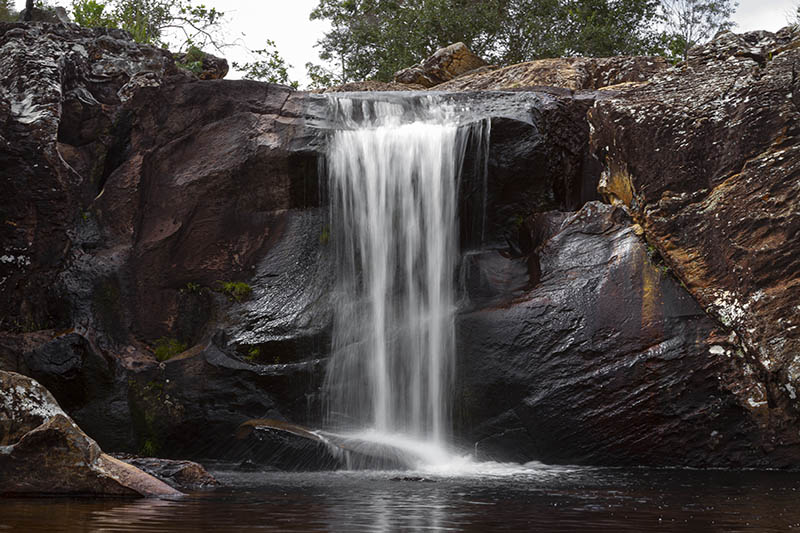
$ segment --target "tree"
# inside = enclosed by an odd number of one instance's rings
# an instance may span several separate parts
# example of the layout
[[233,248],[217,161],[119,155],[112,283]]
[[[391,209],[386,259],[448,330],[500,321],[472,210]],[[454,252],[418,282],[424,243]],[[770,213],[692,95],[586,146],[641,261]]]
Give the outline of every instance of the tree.
[[739,3],[734,0],[662,0],[663,15],[667,30],[666,36],[668,49],[675,57],[680,57],[686,60],[690,48],[714,36],[717,32],[731,28],[736,24],[729,20]]
[[501,7],[509,0],[321,0],[311,14],[311,18],[328,20],[332,27],[318,43],[321,59],[328,62],[338,78],[343,82],[371,78],[388,81],[396,71],[419,61],[441,47],[459,41],[465,42],[478,54],[487,53],[495,43],[493,37],[499,31],[506,10]]
[[659,42],[658,17],[658,0],[320,0],[310,18],[329,20],[331,28],[319,42],[320,58],[327,62],[342,81],[373,78],[383,81],[389,81],[395,71],[418,62],[439,48],[461,40],[475,53],[494,63],[508,64],[540,58],[568,55],[605,55],[650,53],[655,51]]
[[289,80],[288,69],[292,66],[287,64],[283,58],[277,51],[275,43],[271,40],[267,40],[265,48],[260,50],[253,51],[254,59],[252,62],[247,62],[242,64],[235,62],[232,63],[233,68],[245,72],[244,78],[247,79],[259,80],[287,85],[297,88],[298,82]]
[[310,81],[308,88],[311,89],[322,89],[334,86],[343,83],[341,79],[337,77],[335,73],[325,67],[309,62],[305,64],[307,75]]
[[18,15],[14,10],[12,0],[0,0],[0,22],[8,22],[16,20]]
[[165,32],[172,31],[179,32],[181,44],[178,48],[182,51],[193,46],[204,47],[209,45],[219,49],[223,44],[216,33],[224,14],[213,8],[208,8],[202,4],[194,5],[191,0],[109,0],[105,2],[101,0],[72,0],[72,17],[81,26],[96,27],[112,27],[124,29],[138,42],[161,46],[166,46],[164,38]]
[[31,21],[32,19],[33,12],[34,6],[34,0],[26,0],[26,5],[24,19],[26,21]]
[[117,22],[106,10],[106,6],[103,4],[94,0],[73,1],[73,9],[72,16],[74,21],[78,24],[85,27],[117,27]]

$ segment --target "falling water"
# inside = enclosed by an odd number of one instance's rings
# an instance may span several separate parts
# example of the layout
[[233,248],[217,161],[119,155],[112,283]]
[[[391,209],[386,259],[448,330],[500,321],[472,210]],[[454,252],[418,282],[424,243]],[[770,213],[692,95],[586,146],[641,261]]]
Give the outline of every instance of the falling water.
[[440,104],[431,97],[419,97],[387,102],[342,98],[330,98],[338,128],[330,140],[327,159],[331,205],[331,235],[336,255],[336,279],[333,353],[326,379],[329,417],[334,425],[369,430],[382,434],[401,434],[439,444],[446,442],[449,425],[449,408],[454,366],[454,274],[457,255],[457,199],[460,176],[471,128],[460,125],[456,108]]

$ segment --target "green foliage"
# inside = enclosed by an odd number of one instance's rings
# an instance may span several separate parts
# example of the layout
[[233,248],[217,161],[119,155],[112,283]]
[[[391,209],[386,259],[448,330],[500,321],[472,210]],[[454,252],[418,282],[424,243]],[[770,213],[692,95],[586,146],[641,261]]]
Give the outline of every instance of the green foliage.
[[245,357],[248,361],[252,362],[256,360],[260,357],[261,353],[260,347],[255,346],[249,349],[246,357]]
[[157,340],[154,346],[154,353],[157,360],[162,362],[168,360],[181,353],[187,349],[187,345],[178,341],[176,338],[166,338],[166,337]]
[[228,296],[229,299],[239,302],[241,302],[249,298],[252,293],[252,288],[246,282],[237,282],[229,281],[225,282],[221,281],[218,284],[218,291]]
[[328,244],[328,243],[330,239],[330,226],[326,225],[322,227],[322,231],[320,235],[320,244],[324,245]]
[[602,56],[649,53],[656,51],[661,43],[659,28],[659,0],[409,0],[320,0],[311,14],[312,19],[327,20],[332,27],[318,43],[321,58],[337,71],[338,81],[345,82],[364,79],[390,80],[396,71],[419,62],[441,47],[462,41],[475,53],[496,64],[510,64],[539,58],[572,55],[589,55]]
[[307,75],[310,81],[308,88],[311,89],[322,89],[341,84],[342,80],[333,72],[320,65],[309,62],[307,62],[305,66]]
[[180,289],[181,294],[182,293],[195,294],[199,294],[207,290],[198,283],[192,282],[187,282],[184,288]]
[[663,274],[668,274],[671,270],[658,250],[653,244],[647,243],[646,248],[646,252],[649,259],[652,265],[656,268]]
[[292,65],[288,65],[277,50],[274,42],[268,39],[264,49],[256,50],[252,52],[254,57],[253,61],[244,63],[232,62],[233,68],[245,72],[244,79],[258,80],[287,85],[297,88],[298,82],[289,80],[288,68]]
[[203,69],[203,51],[193,45],[191,45],[187,51],[182,61],[175,63],[180,67],[190,71],[196,74],[200,74]]
[[74,21],[78,24],[85,27],[104,27],[117,28],[117,22],[106,10],[106,5],[95,0],[74,0],[72,4],[72,16]]
[[738,4],[735,0],[662,0],[661,6],[663,19],[667,29],[664,35],[666,47],[666,52],[674,58],[687,59],[689,48],[701,43],[714,36],[717,32],[731,28],[735,25],[730,19]]
[[183,418],[183,407],[177,399],[170,396],[169,385],[161,381],[151,380],[143,384],[136,379],[132,378],[128,380],[129,394],[129,405],[135,433],[140,444],[140,454],[146,456],[156,456],[166,448],[168,444],[167,434],[170,427]]
[[189,0],[72,0],[72,17],[81,26],[121,28],[128,31],[137,42],[151,44],[155,46],[165,46],[164,36],[165,32],[172,31],[178,34],[177,39],[181,42],[180,49],[185,49],[194,46],[220,46],[216,33],[224,14],[213,8],[208,8],[202,4],[195,5]]
[[140,450],[140,455],[147,457],[154,457],[158,452],[159,446],[151,439],[146,439]]
[[0,0],[0,22],[11,22],[17,20],[18,14],[14,9],[14,4],[12,0]]

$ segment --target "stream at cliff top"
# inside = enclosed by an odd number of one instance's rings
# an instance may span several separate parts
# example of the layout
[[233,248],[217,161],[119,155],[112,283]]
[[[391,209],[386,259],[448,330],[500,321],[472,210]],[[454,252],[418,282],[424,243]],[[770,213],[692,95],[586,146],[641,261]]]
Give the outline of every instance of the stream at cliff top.
[[66,498],[0,500],[0,530],[36,532],[188,531],[418,531],[423,530],[478,531],[785,531],[800,527],[800,473],[632,469],[602,469],[571,467],[549,467],[531,464],[512,468],[490,465],[470,476],[452,476],[422,472],[378,472],[352,471],[305,473],[211,471],[227,487],[193,494],[174,500],[97,500]]

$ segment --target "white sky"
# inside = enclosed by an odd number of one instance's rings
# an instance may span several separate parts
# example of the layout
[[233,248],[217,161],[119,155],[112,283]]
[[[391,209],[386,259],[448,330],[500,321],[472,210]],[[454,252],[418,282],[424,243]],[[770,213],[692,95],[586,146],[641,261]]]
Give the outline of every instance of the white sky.
[[[224,56],[230,61],[247,62],[250,58],[248,51],[263,48],[266,39],[273,40],[282,56],[291,66],[289,78],[300,81],[301,87],[308,81],[305,74],[305,62],[319,63],[318,52],[313,46],[328,27],[324,21],[310,21],[308,16],[319,0],[197,0],[226,14],[226,40],[238,44],[225,49]],[[737,25],[734,31],[741,32],[763,29],[774,32],[784,26],[800,0],[740,0],[740,4],[733,18]],[[55,0],[50,3],[67,7],[71,4],[71,0]],[[227,77],[234,79],[241,77],[240,73],[231,70]],[[18,9],[24,8],[24,0],[15,0]]]

